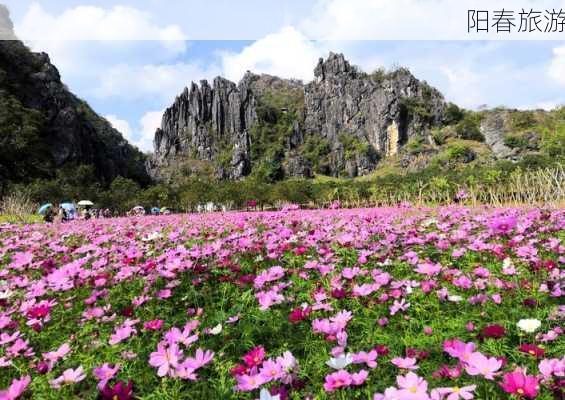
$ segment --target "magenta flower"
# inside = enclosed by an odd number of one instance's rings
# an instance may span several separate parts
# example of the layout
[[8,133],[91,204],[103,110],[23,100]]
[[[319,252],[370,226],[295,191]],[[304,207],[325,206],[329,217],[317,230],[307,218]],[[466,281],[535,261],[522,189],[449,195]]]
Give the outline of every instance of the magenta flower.
[[177,344],[171,344],[167,347],[160,342],[158,345],[157,351],[150,354],[149,364],[154,367],[158,368],[157,374],[161,377],[171,373],[171,369],[176,368],[179,364],[179,360],[182,355],[182,350],[180,350]]
[[145,330],[149,330],[156,331],[161,329],[163,325],[164,321],[159,319],[154,320],[146,321],[144,324],[144,328]]
[[106,385],[100,392],[100,396],[101,400],[133,400],[133,383],[130,379],[127,384],[121,381],[117,382],[114,386]]
[[93,374],[99,381],[97,386],[99,390],[102,390],[108,383],[116,374],[119,369],[119,365],[116,365],[112,368],[108,363],[104,363],[103,365],[94,369]]
[[21,396],[31,382],[31,378],[28,374],[19,379],[13,379],[11,385],[5,390],[0,391],[0,400],[15,400]]
[[245,355],[242,358],[246,365],[250,368],[260,365],[263,361],[265,356],[265,349],[261,346],[257,346],[251,350]]
[[507,393],[534,399],[537,395],[538,389],[538,377],[527,375],[518,368],[514,372],[503,374],[503,380],[500,384],[503,390]]
[[352,383],[352,377],[346,370],[340,370],[326,376],[324,385],[323,386],[326,392],[332,392],[340,388],[350,386]]

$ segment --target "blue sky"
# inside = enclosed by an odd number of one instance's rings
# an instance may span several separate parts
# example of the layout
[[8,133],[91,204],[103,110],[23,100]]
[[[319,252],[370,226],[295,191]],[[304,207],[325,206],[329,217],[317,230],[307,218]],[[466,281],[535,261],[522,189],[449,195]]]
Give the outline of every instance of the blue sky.
[[[381,31],[394,32],[400,22],[393,17],[426,4],[446,4],[446,14],[453,13],[459,18],[459,10],[446,0],[337,0],[295,1],[223,0],[166,2],[154,0],[105,0],[93,2],[62,0],[39,1],[7,0],[18,35],[34,50],[48,52],[61,73],[63,81],[79,96],[87,100],[98,113],[105,116],[132,142],[145,151],[151,150],[154,130],[159,125],[162,112],[190,82],[222,75],[237,82],[247,69],[310,81],[317,58],[327,56],[329,51],[342,52],[353,63],[368,71],[381,67],[407,66],[420,79],[425,80],[442,91],[448,100],[469,108],[504,106],[520,108],[551,108],[565,103],[565,41],[443,40],[458,37],[461,26],[446,23],[446,29],[435,36],[422,35],[413,25],[408,26],[397,36],[408,40],[373,40],[384,36]],[[524,2],[548,6],[548,0],[524,0]],[[379,30],[373,30],[376,18],[380,18]]]

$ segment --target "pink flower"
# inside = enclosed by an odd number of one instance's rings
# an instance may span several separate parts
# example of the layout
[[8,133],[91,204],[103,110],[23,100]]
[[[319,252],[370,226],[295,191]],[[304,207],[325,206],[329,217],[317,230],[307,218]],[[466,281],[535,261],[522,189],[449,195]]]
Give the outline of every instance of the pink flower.
[[411,303],[406,302],[405,299],[401,299],[400,303],[398,300],[394,300],[393,304],[390,308],[390,314],[393,315],[400,311],[405,311],[409,308],[410,304]]
[[408,358],[402,358],[398,357],[393,359],[392,358],[391,363],[398,367],[398,368],[408,370],[415,370],[419,368],[416,364],[417,360],[414,358],[406,357]]
[[179,364],[179,359],[182,355],[182,350],[179,350],[178,344],[171,344],[166,348],[161,342],[158,345],[157,351],[150,354],[149,364],[154,367],[158,368],[157,375],[161,377],[171,373],[170,372],[172,368],[176,368]]
[[97,386],[99,390],[102,390],[108,383],[116,374],[119,369],[119,365],[115,365],[112,369],[108,363],[104,363],[103,365],[94,369],[93,374],[99,381]]
[[279,379],[283,374],[283,370],[282,366],[277,362],[271,360],[267,360],[263,363],[259,372],[263,377],[266,383],[271,381]]
[[438,400],[442,399],[451,400],[456,400],[460,399],[469,400],[474,398],[474,390],[476,389],[476,385],[469,385],[471,386],[459,387],[453,387],[439,388],[432,390],[431,396],[432,400]]
[[175,376],[182,378],[182,379],[197,380],[198,377],[195,371],[212,361],[215,354],[211,351],[199,349],[197,349],[194,357],[187,357],[184,362],[177,366]]
[[377,364],[376,360],[378,356],[378,352],[375,350],[371,350],[369,353],[362,351],[358,353],[352,354],[351,353],[352,361],[355,364],[359,364],[364,363],[370,368],[376,368]]
[[534,376],[524,374],[521,370],[518,369],[513,372],[504,374],[503,377],[503,381],[499,384],[505,392],[508,393],[529,398],[534,398],[537,396],[538,386],[538,378]]
[[60,360],[64,358],[71,350],[70,345],[67,343],[63,343],[57,350],[52,352],[48,352],[43,354],[43,359],[47,361],[49,366],[49,369],[52,369],[55,364],[56,363]]
[[553,374],[557,377],[565,377],[565,357],[561,359],[553,358],[555,359],[542,359],[538,366],[539,370],[545,379],[549,379]]
[[80,366],[76,369],[68,369],[64,371],[62,375],[55,379],[49,381],[50,386],[55,389],[60,389],[64,385],[76,383],[82,381],[86,376],[82,366]]
[[429,398],[427,392],[428,384],[425,380],[414,373],[410,372],[405,376],[397,376],[397,382],[399,389],[397,393],[398,399],[407,400],[428,400]]
[[351,380],[352,385],[358,386],[364,384],[368,376],[368,371],[364,370],[360,370],[359,372],[350,374]]
[[237,390],[242,391],[251,391],[256,389],[260,387],[264,382],[265,384],[264,377],[260,374],[255,374],[251,375],[247,374],[236,375],[237,387],[236,385]]
[[502,366],[502,361],[494,357],[485,357],[482,353],[478,352],[473,352],[470,356],[468,361],[465,367],[466,372],[470,375],[483,375],[486,379],[493,380],[494,378],[494,373],[498,371]]
[[14,400],[18,398],[26,389],[31,382],[31,376],[27,375],[19,379],[13,379],[11,384],[7,390],[0,391],[0,400]]
[[472,354],[476,349],[476,345],[473,342],[465,343],[457,339],[451,340],[446,340],[443,345],[443,349],[451,356],[457,358],[463,362],[467,362]]
[[326,376],[324,385],[323,386],[326,392],[332,392],[340,388],[350,386],[352,382],[352,377],[346,370],[340,370]]

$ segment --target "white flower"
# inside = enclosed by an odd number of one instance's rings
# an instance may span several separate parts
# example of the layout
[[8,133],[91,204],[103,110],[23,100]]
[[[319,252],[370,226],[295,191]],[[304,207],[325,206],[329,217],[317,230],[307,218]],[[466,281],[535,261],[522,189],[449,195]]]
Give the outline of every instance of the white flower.
[[528,333],[532,333],[536,331],[541,325],[541,321],[540,321],[536,319],[522,319],[517,323],[517,327],[521,330]]
[[260,396],[259,400],[280,400],[280,395],[271,395],[269,391],[267,389],[263,388],[262,388],[260,392]]
[[162,238],[162,236],[159,232],[155,231],[147,235],[142,238],[142,241],[147,242],[156,240]]
[[326,362],[326,366],[327,365],[332,368],[338,370],[343,369],[352,363],[352,358],[351,356],[348,352],[347,354],[343,354],[335,358],[331,358],[330,360]]
[[217,325],[211,329],[210,329],[209,333],[212,335],[217,335],[221,333],[223,328],[221,324],[219,324]]
[[458,295],[449,295],[448,298],[449,301],[454,302],[459,302],[463,300],[462,296]]
[[9,289],[7,289],[3,291],[0,291],[0,300],[5,300],[10,298],[15,293]]

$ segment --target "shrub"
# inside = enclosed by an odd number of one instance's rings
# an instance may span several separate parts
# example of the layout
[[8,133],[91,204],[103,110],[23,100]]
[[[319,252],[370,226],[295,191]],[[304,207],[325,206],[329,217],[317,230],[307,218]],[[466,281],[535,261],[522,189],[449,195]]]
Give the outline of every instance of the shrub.
[[481,118],[480,114],[471,112],[466,112],[462,120],[456,124],[455,129],[456,133],[459,138],[467,140],[484,141],[484,137],[480,131],[480,124]]

